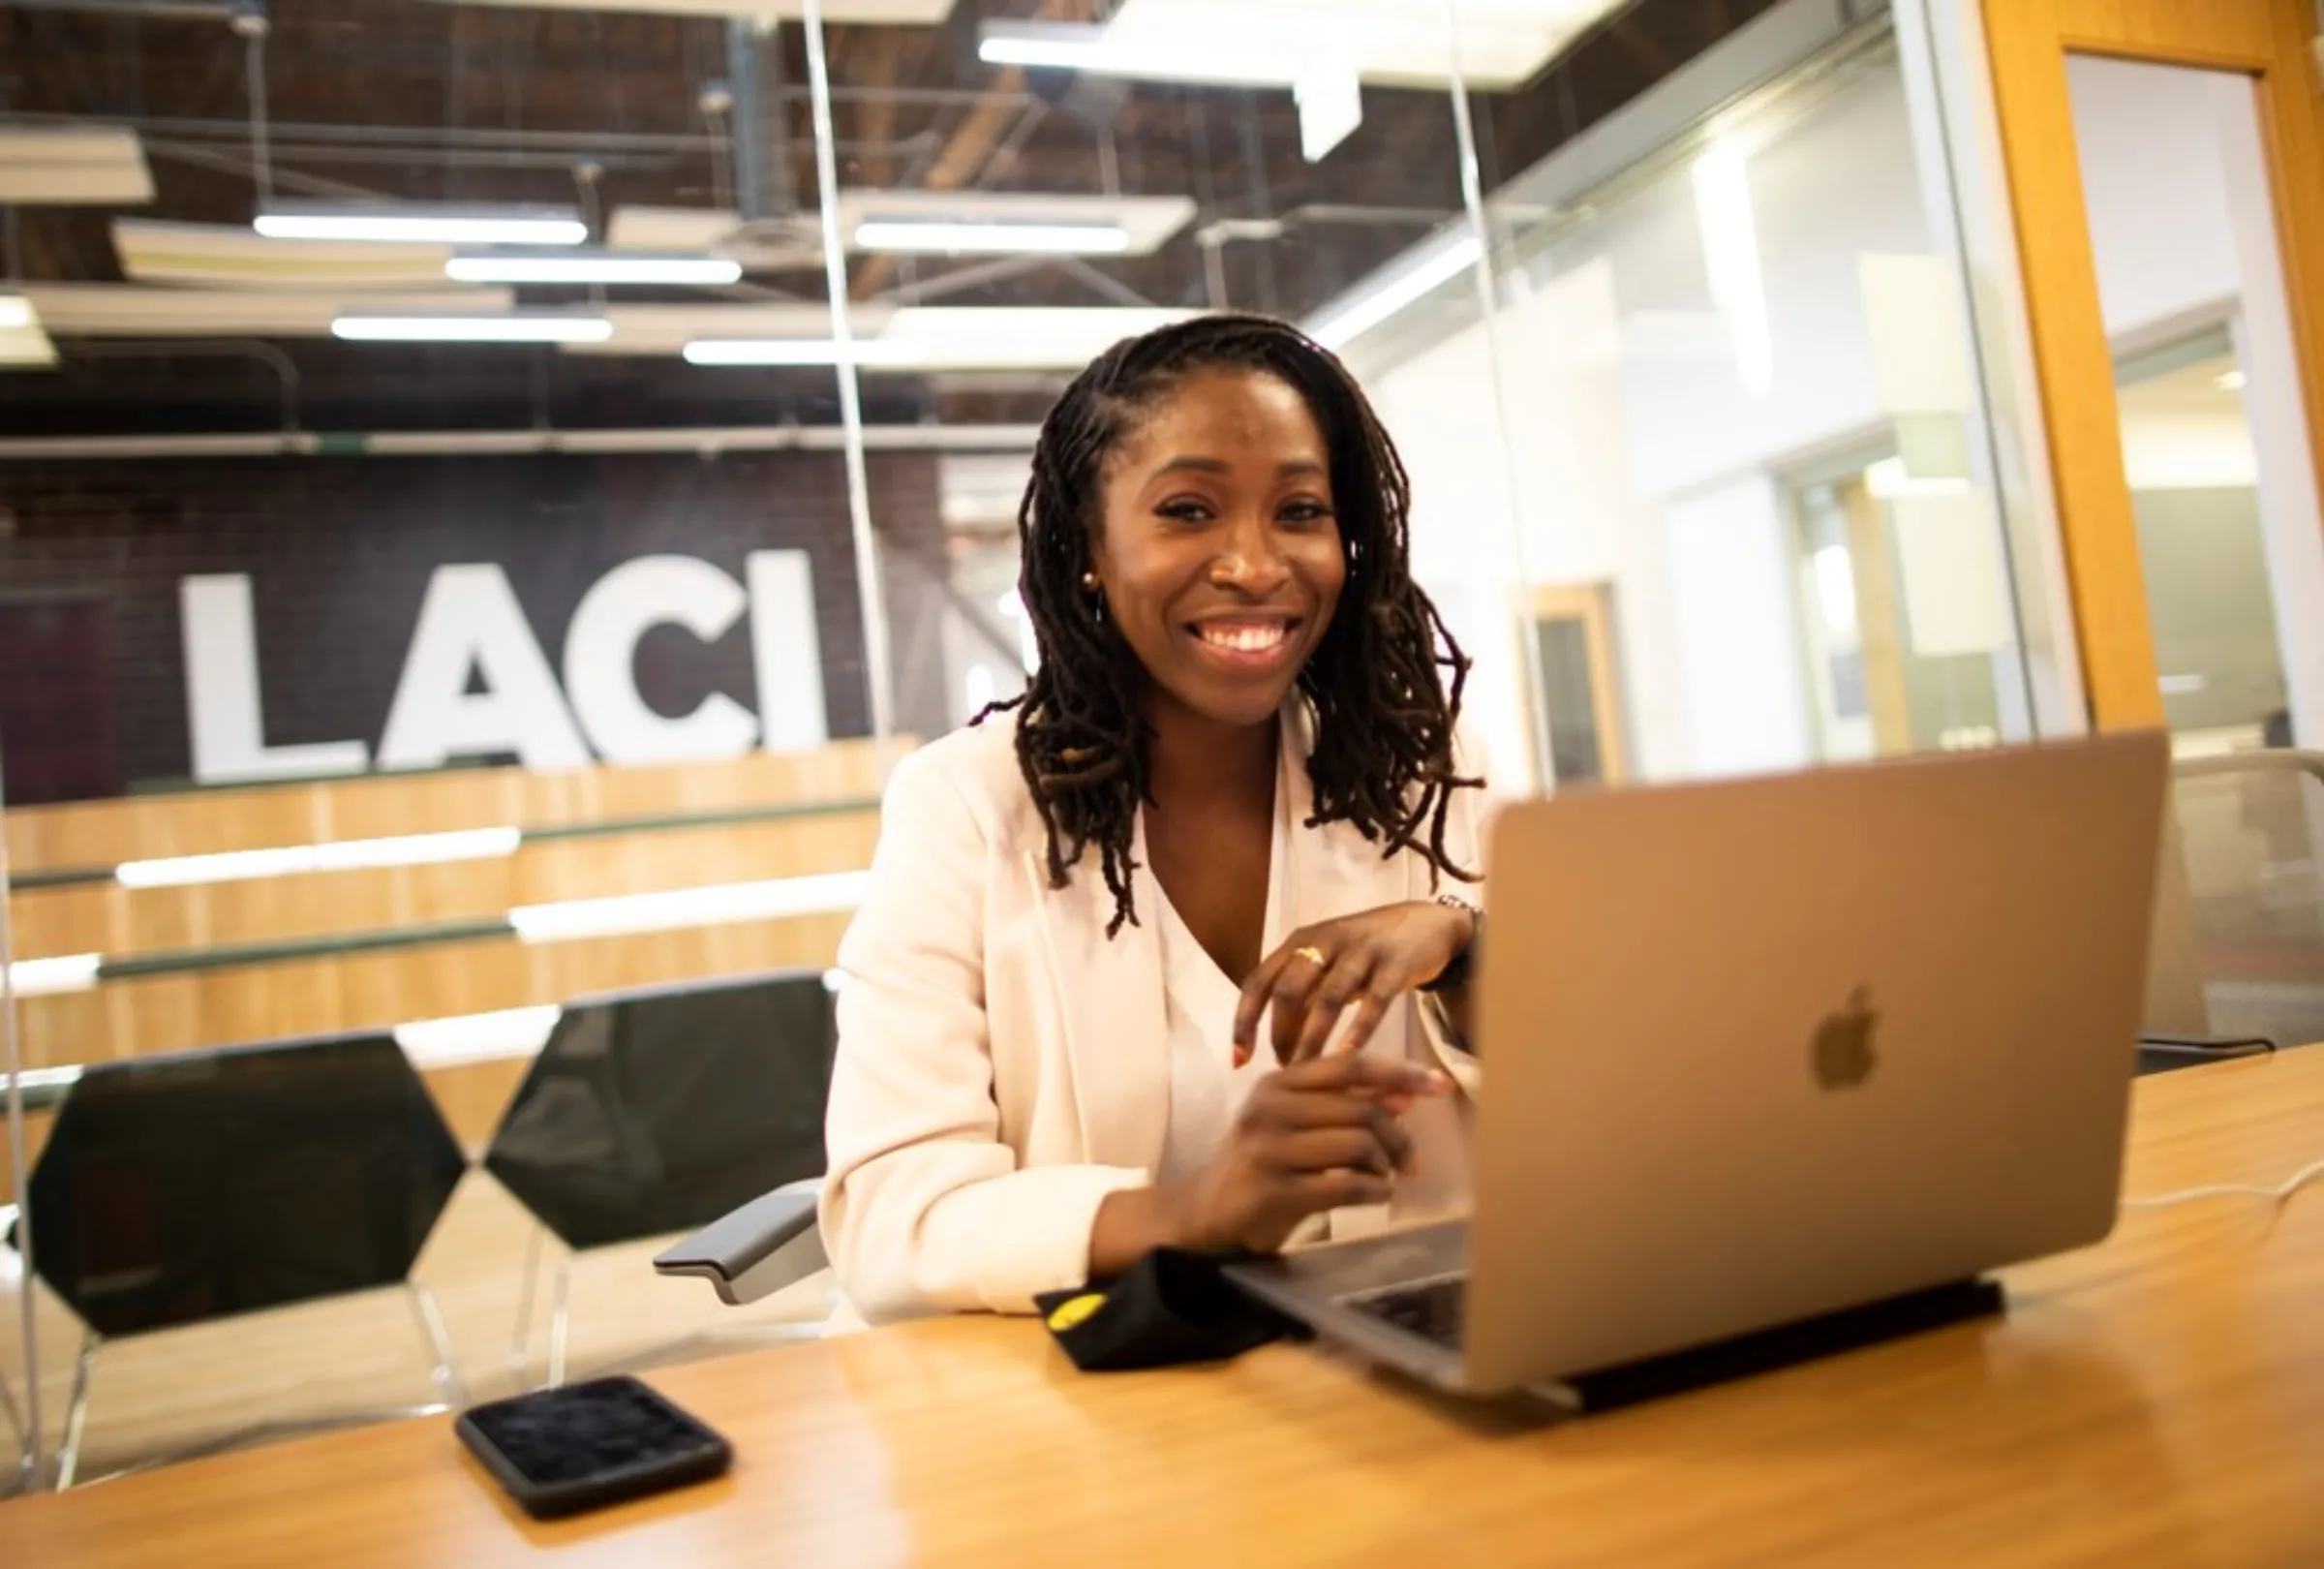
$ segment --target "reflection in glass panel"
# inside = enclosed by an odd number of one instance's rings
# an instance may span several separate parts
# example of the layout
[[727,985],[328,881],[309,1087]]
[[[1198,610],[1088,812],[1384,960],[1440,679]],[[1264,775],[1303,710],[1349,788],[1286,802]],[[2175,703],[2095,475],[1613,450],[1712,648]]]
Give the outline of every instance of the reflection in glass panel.
[[2166,721],[2185,750],[2231,750],[2244,745],[2289,745],[2288,694],[2268,572],[2255,451],[2243,396],[2247,381],[2224,332],[2209,332],[2117,366],[2123,440]]
[[[1732,774],[1915,749],[1984,744],[2027,732],[2014,615],[1993,496],[1972,477],[1974,380],[1957,273],[1933,237],[1894,42],[1879,27],[1857,27],[1704,126],[1649,95],[1609,131],[1661,148],[1612,176],[1582,148],[1554,153],[1492,197],[1514,236],[1490,346],[1456,302],[1385,326],[1354,349],[1415,475],[1417,546],[1424,572],[1457,576],[1463,523],[1515,500],[1527,571],[1540,584],[1608,582],[1619,600],[1619,692],[1636,774],[1647,779]],[[1497,371],[1512,440],[1506,459],[1451,414]]]

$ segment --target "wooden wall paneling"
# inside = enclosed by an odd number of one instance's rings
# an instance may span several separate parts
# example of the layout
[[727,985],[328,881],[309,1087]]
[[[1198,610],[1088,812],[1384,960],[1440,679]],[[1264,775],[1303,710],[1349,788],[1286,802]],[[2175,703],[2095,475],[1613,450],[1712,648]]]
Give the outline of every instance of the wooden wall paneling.
[[472,1161],[479,1159],[535,1059],[530,1055],[489,1059],[424,1068],[421,1077],[460,1148]]
[[125,861],[494,827],[544,828],[631,818],[648,819],[789,804],[876,798],[894,762],[911,749],[910,741],[851,739],[801,754],[751,754],[737,759],[650,767],[605,766],[535,775],[511,767],[399,777],[379,775],[302,784],[210,790],[11,811],[5,823],[15,874],[111,867]]
[[417,1020],[548,1003],[632,986],[780,969],[828,967],[850,917],[836,913],[531,945],[505,937],[296,961],[124,978],[88,991],[23,998],[18,1002],[24,1067],[50,1067],[218,1045],[383,1028]]
[[[54,1123],[55,1111],[49,1107],[37,1110],[27,1110],[24,1115],[25,1140],[25,1169],[29,1173],[37,1161]],[[4,1110],[0,1110],[0,1204],[15,1203],[16,1196],[14,1184],[14,1164],[11,1150],[10,1128]]]
[[25,890],[11,905],[17,957],[33,958],[94,952],[117,958],[366,934],[436,924],[499,920],[514,906],[862,869],[868,865],[877,837],[878,813],[868,808],[845,813],[530,843],[504,858],[275,877],[184,887],[128,889],[111,882]]

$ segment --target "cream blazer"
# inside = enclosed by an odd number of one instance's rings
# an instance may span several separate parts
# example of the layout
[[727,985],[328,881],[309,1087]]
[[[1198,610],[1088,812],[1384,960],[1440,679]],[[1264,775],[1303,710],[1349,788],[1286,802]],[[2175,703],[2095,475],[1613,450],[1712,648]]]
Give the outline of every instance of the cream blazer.
[[[956,732],[905,758],[889,783],[867,896],[841,947],[837,1058],[827,1115],[828,1173],[820,1208],[821,1232],[844,1298],[840,1326],[954,1310],[1030,1311],[1035,1294],[1085,1282],[1093,1217],[1107,1194],[1149,1183],[1165,1145],[1171,1090],[1155,880],[1141,867],[1132,884],[1139,921],[1107,938],[1115,905],[1090,849],[1061,890],[1048,885],[1045,831],[1014,753],[1014,715]],[[1389,857],[1347,824],[1303,828],[1313,804],[1304,762],[1313,733],[1303,701],[1285,714],[1294,826],[1286,912],[1291,929],[1433,893],[1428,862],[1410,851]],[[1392,1011],[1367,1049],[1442,1065],[1462,1089],[1454,1097],[1421,1102],[1408,1117],[1421,1163],[1390,1211],[1334,1212],[1329,1229],[1338,1237],[1466,1206],[1469,1115],[1480,1073],[1427,1008],[1408,1002]],[[1459,865],[1478,868],[1479,791],[1458,792],[1448,824],[1447,846]],[[1477,889],[1447,880],[1442,890],[1476,899]]]

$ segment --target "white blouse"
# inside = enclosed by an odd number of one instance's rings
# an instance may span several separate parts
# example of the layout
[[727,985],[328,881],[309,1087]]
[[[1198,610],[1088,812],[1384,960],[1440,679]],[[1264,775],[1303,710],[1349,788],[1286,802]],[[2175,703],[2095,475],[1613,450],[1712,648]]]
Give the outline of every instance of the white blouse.
[[[1228,977],[1183,921],[1156,879],[1147,878],[1158,912],[1158,934],[1163,967],[1170,1080],[1168,1130],[1155,1180],[1166,1184],[1196,1173],[1217,1154],[1253,1085],[1276,1064],[1271,1051],[1260,1050],[1240,1069],[1233,1065],[1233,1022],[1239,1000],[1239,985]],[[1291,843],[1286,811],[1287,792],[1279,782],[1270,843],[1262,956],[1272,952],[1286,932],[1284,894]],[[1135,854],[1146,865],[1142,811]]]

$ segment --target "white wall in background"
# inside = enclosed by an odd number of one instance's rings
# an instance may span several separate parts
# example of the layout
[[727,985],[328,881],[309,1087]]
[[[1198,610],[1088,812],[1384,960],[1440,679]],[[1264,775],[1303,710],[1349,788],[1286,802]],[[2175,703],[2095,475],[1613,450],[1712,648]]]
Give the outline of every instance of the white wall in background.
[[[1884,431],[1859,258],[1933,252],[1901,78],[1893,66],[1868,71],[1748,154],[1746,166],[1772,341],[1773,390],[1755,397],[1736,369],[1733,335],[1714,305],[1695,193],[1685,169],[1622,200],[1559,245],[1535,281],[1495,317],[1513,457],[1502,448],[1481,326],[1467,327],[1394,364],[1362,366],[1371,391],[1414,476],[1416,554],[1424,577],[1485,556],[1504,561],[1513,508],[1529,582],[1611,581],[1621,627],[1622,670],[1637,773],[1647,778],[1698,774],[1801,751],[1805,654],[1775,660],[1768,637],[1800,638],[1789,616],[1789,571],[1765,573],[1763,512],[1740,539],[1722,537],[1717,518],[1744,515],[1698,500]],[[2109,96],[2083,140],[2113,333],[2134,337],[2233,294],[2265,202],[2239,201],[2234,178],[2221,175],[2219,101],[2200,98],[2175,108],[2148,91]],[[1737,678],[1707,670],[1696,617],[1752,594],[1764,601],[1716,612],[1739,637]],[[2282,613],[2324,642],[2324,568],[2316,569],[2316,603]],[[2258,432],[2263,451],[2300,432],[2296,406]],[[1749,570],[1724,585],[1685,554]],[[2283,530],[2324,556],[2324,527]],[[1715,716],[1700,693],[1720,692]]]

